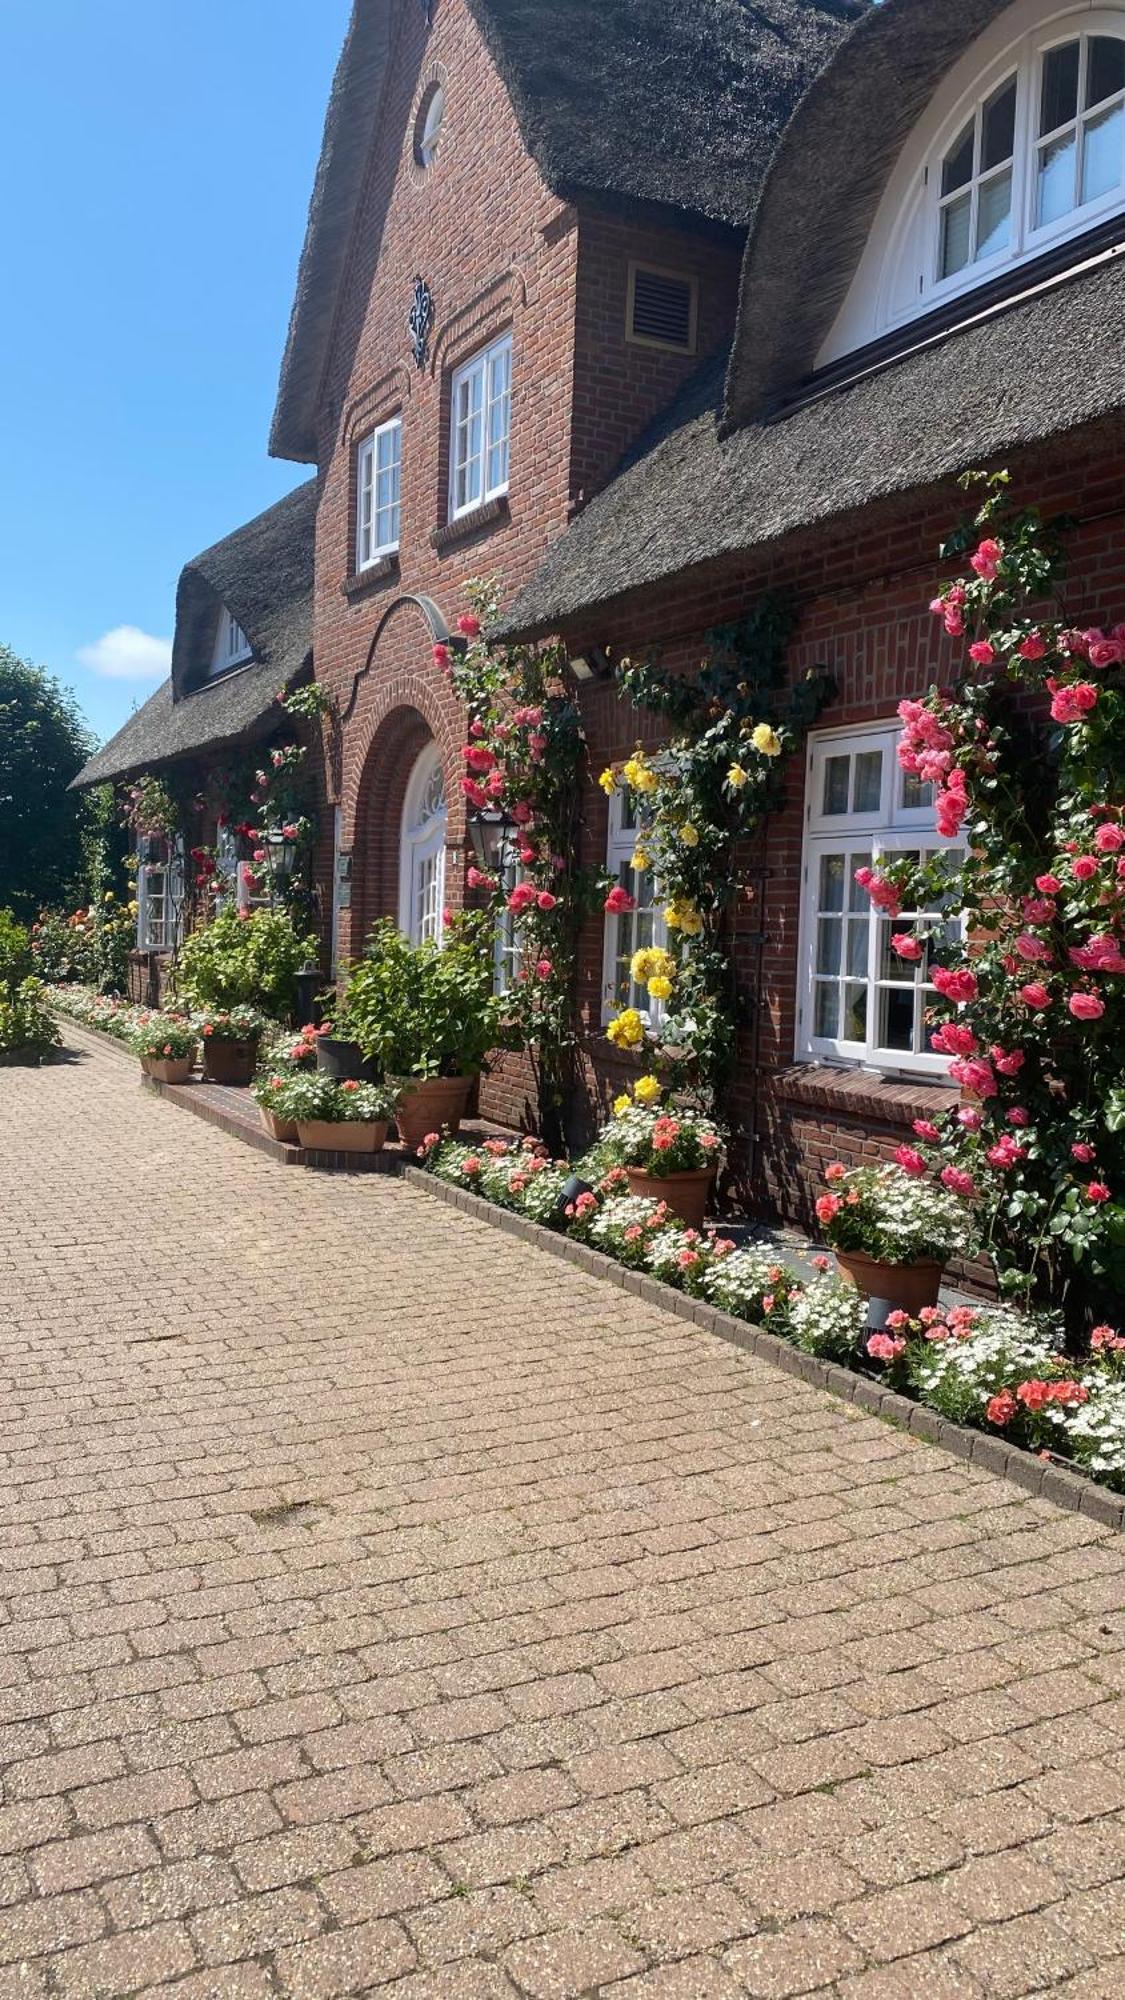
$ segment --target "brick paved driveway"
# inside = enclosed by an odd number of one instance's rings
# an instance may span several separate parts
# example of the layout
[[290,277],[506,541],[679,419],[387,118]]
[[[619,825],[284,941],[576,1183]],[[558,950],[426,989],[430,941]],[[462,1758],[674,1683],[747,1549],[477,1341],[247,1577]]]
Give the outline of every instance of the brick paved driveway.
[[1125,1993],[1125,1544],[1097,1525],[1030,1499],[394,1182],[322,1178],[279,1167],[140,1090],[123,1058],[99,1049],[70,1066],[0,1075],[0,1995],[394,1995],[395,2000],[557,2000],[591,1992],[621,2000],[728,2000],[728,1996],[1114,1995]]

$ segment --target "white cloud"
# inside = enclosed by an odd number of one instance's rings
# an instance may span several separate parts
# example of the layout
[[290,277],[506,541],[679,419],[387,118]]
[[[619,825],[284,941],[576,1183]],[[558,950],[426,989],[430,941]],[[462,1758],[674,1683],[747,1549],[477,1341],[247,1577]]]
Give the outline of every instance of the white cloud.
[[170,672],[172,640],[153,636],[132,625],[121,625],[107,632],[91,644],[78,649],[77,656],[80,663],[102,677],[121,680],[143,680],[164,678]]

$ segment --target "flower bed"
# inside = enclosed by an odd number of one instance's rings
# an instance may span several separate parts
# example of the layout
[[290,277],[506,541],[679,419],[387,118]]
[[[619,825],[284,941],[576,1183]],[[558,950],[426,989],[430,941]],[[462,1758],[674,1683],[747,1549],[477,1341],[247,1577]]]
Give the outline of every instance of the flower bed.
[[981,1430],[1015,1446],[1066,1461],[1099,1482],[1125,1494],[1125,1336],[1107,1325],[1095,1328],[1089,1355],[1078,1361],[1064,1353],[1057,1320],[990,1305],[924,1309],[917,1319],[892,1312],[883,1331],[868,1332],[866,1299],[830,1273],[827,1257],[815,1257],[812,1278],[757,1248],[741,1248],[719,1231],[683,1229],[663,1202],[629,1196],[624,1168],[615,1165],[591,1186],[532,1140],[489,1139],[476,1146],[430,1134],[418,1152],[423,1167],[438,1179],[591,1246],[635,1270],[785,1340],[805,1353],[855,1370],[909,1396],[952,1422]]
[[130,1046],[137,1031],[144,1028],[158,1010],[135,1005],[119,998],[101,995],[89,988],[74,984],[55,984],[45,987],[45,999],[53,1012],[88,1028],[108,1035]]

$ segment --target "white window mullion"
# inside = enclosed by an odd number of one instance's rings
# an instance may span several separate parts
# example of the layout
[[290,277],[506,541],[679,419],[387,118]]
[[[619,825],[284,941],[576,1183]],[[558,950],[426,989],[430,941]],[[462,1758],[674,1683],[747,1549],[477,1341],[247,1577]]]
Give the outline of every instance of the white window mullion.
[[450,389],[449,512],[451,519],[509,490],[512,335],[507,333],[454,372]]

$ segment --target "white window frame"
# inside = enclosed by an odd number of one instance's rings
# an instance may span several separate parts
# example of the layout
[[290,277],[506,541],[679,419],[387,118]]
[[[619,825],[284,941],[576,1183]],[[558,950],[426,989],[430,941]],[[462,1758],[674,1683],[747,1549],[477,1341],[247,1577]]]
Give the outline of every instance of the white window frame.
[[[444,795],[444,768],[439,747],[431,740],[416,758],[406,789],[401,824],[399,886],[399,929],[416,945],[428,938],[443,945],[446,857],[447,804]],[[439,780],[442,794],[440,808],[431,810],[435,780]]]
[[[620,787],[610,795],[607,828],[606,873],[638,899],[638,910],[620,915],[606,912],[603,944],[602,1025],[606,1025],[625,1007],[634,1007],[647,1025],[656,1026],[666,1013],[666,1004],[650,996],[646,989],[630,978],[628,993],[623,999],[617,992],[618,964],[625,955],[622,933],[627,925],[635,937],[636,919],[651,917],[652,935],[648,948],[667,948],[667,927],[663,911],[663,892],[651,876],[639,877],[630,867],[632,855],[643,842],[643,825],[628,823],[629,798]],[[630,941],[629,956],[640,947]],[[651,901],[646,898],[645,890],[651,884]]]
[[[402,416],[396,415],[379,425],[362,439],[357,448],[356,473],[355,569],[358,574],[398,551],[400,545],[401,503]],[[390,497],[380,503],[378,482],[385,477],[389,485]]]
[[[1005,269],[1015,269],[1069,238],[1078,238],[1106,216],[1125,210],[1125,135],[1122,178],[1117,186],[1042,226],[1035,223],[1039,108],[1044,59],[1052,49],[1078,38],[1106,35],[1125,40],[1125,9],[1041,0],[1010,7],[981,34],[945,78],[908,141],[890,177],[846,299],[815,361],[822,368],[873,340],[975,290]],[[961,129],[1013,74],[1018,78],[1009,241],[1005,247],[945,278],[940,278],[941,184],[943,162]]]
[[220,605],[214,645],[209,671],[212,676],[219,675],[247,662],[252,658],[252,648],[239,622],[225,605]]
[[[933,803],[912,807],[902,800],[906,777],[899,766],[896,751],[902,728],[894,719],[865,725],[811,732],[807,746],[798,965],[796,1059],[866,1069],[880,1075],[911,1076],[944,1080],[950,1060],[926,1047],[912,1052],[880,1046],[877,1037],[879,988],[889,982],[879,976],[878,954],[883,920],[862,891],[853,913],[868,922],[865,973],[846,983],[847,912],[852,908],[852,864],[870,855],[873,868],[898,853],[920,849],[964,853],[963,838],[945,839],[937,834]],[[867,1036],[863,1042],[842,1036],[828,1037],[815,1034],[816,970],[820,864],[824,855],[845,852],[839,978],[842,998],[845,983],[864,984],[867,992]],[[877,751],[882,753],[879,808],[856,812],[829,814],[822,809],[825,766],[831,756]],[[906,987],[909,972],[923,1008],[939,997],[923,976],[924,962],[916,967],[902,961],[902,978],[891,983]],[[904,931],[913,928],[912,913],[906,912],[896,921]],[[947,922],[960,922],[956,913],[949,912]]]
[[170,844],[165,843],[165,852],[159,860],[139,860],[137,875],[137,948],[144,951],[171,952],[176,948],[181,930],[181,917],[186,881],[184,840],[179,834]]
[[[453,521],[488,501],[508,494],[510,471],[512,362],[513,344],[510,331],[490,343],[452,373],[450,396],[448,517]],[[500,428],[495,438],[489,438],[494,412]]]
[[526,879],[526,871],[519,859],[517,847],[512,840],[507,840],[499,856],[497,874],[504,897],[504,903],[497,922],[493,953],[493,989],[496,996],[502,996],[515,989],[522,966],[525,952],[521,916],[507,907],[507,899],[518,885]]

